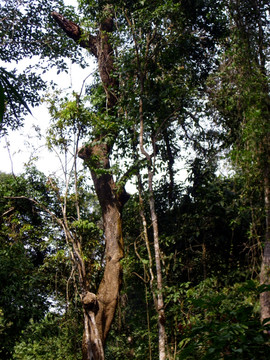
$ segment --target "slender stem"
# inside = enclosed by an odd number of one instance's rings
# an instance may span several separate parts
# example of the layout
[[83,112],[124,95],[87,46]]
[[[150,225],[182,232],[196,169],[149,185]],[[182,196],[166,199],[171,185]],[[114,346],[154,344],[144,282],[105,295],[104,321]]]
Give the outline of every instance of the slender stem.
[[154,170],[152,162],[151,157],[144,147],[144,126],[143,103],[142,96],[144,92],[144,81],[143,77],[139,75],[140,83],[140,92],[139,106],[140,128],[140,133],[139,137],[140,149],[141,153],[146,157],[148,164],[148,176],[149,198],[149,202],[151,218],[153,228],[154,246],[155,260],[157,280],[157,308],[158,318],[159,340],[159,360],[166,360],[165,340],[166,336],[165,329],[165,316],[163,296],[162,289],[163,291],[162,276],[160,254],[159,242],[158,223],[157,216],[155,208],[155,204],[153,186],[153,182]]
[[147,320],[148,338],[148,342],[149,356],[149,360],[152,360],[152,352],[151,335],[150,318],[149,312],[148,295],[147,285],[145,282],[145,298],[146,304]]

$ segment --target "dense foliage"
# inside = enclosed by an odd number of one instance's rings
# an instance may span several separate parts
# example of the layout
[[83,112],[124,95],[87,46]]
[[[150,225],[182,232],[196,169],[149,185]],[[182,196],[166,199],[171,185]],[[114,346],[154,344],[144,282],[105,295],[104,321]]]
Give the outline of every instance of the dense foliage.
[[40,103],[42,91],[46,90],[47,86],[44,74],[51,68],[56,67],[59,72],[68,70],[67,60],[70,59],[74,62],[78,62],[82,60],[79,53],[75,51],[75,45],[70,41],[61,39],[61,33],[53,21],[50,14],[54,10],[60,11],[67,16],[74,13],[72,7],[64,7],[63,0],[35,1],[0,0],[0,7],[1,24],[0,31],[1,44],[0,57],[1,62],[0,67],[0,115],[2,119],[0,129],[2,135],[9,129],[15,129],[23,125],[24,116],[31,106],[36,106]]
[[[160,355],[160,324],[166,329],[166,359],[265,359],[269,351],[269,324],[262,314],[263,305],[259,295],[267,293],[270,281],[262,270],[267,264],[267,245],[270,241],[269,50],[269,4],[265,0],[225,1],[198,0],[194,1],[78,1],[78,9],[67,7],[60,1],[1,1],[1,23],[0,114],[2,132],[21,126],[28,107],[40,104],[40,93],[47,87],[41,73],[55,66],[59,71],[67,70],[66,59],[85,65],[80,49],[108,18],[113,20],[102,34],[111,43],[114,62],[111,87],[104,83],[100,65],[92,83],[84,83],[80,94],[58,91],[46,97],[52,121],[46,137],[48,149],[56,151],[62,160],[63,178],[43,175],[31,164],[22,175],[0,174],[1,213],[0,228],[0,358],[5,359],[80,359],[85,309],[81,305],[81,290],[86,285],[96,294],[106,265],[105,238],[106,227],[102,206],[107,200],[95,193],[89,177],[89,168],[94,180],[111,178],[115,180],[114,198],[121,201],[124,185],[130,180],[135,190],[123,208],[124,257],[121,261],[123,278],[113,323],[104,347],[106,359],[157,359]],[[102,150],[107,149],[112,166],[101,167],[103,153],[92,156],[82,170],[76,157],[83,141]],[[81,38],[75,42],[64,35],[51,16],[51,11],[57,11],[80,26]],[[26,59],[38,59],[38,66],[28,66],[19,73],[12,67]],[[158,306],[161,295],[164,299],[162,321]],[[187,175],[184,179],[179,167],[185,167]]]

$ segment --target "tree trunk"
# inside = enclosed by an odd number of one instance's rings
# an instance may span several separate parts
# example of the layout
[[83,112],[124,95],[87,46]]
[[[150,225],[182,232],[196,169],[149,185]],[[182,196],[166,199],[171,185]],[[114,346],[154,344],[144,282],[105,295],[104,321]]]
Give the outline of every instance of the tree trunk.
[[[96,297],[92,294],[91,306],[83,301],[84,311],[83,360],[100,360],[104,359],[104,355],[103,346],[113,320],[117,304],[122,274],[120,261],[123,256],[122,221],[121,215],[124,204],[128,200],[128,196],[123,188],[119,189],[115,183],[111,174],[109,159],[111,151],[113,145],[113,141],[108,142],[106,138],[108,134],[105,129],[91,144],[86,146],[79,150],[78,155],[90,168],[92,178],[102,211],[105,241],[105,257],[106,263],[103,278],[101,282]],[[111,13],[111,7],[107,4],[104,8],[106,16],[102,19],[97,36],[89,35],[84,36],[79,26],[71,21],[68,20],[56,12],[52,13],[53,17],[66,34],[81,46],[87,49],[97,58],[100,77],[106,94],[106,107],[103,111],[113,115],[117,99],[118,83],[117,79],[114,75],[113,56],[113,50],[109,40],[109,35],[113,29],[113,21]],[[116,138],[117,132],[114,133]],[[87,292],[88,295],[92,293]]]
[[[106,249],[105,250],[105,257],[106,263],[103,278],[100,284],[97,295],[98,306],[98,310],[95,316],[96,325],[102,344],[104,344],[115,313],[121,282],[121,266],[120,261],[123,255],[122,220],[122,210],[124,205],[128,198],[128,196],[124,190],[117,191],[112,175],[107,172],[99,175],[92,169],[91,174],[102,211]],[[99,156],[99,165],[102,170],[110,170],[109,159],[109,153],[107,145],[103,144],[86,146],[79,151],[79,157],[83,159],[87,164],[91,159],[92,156]],[[84,354],[87,354],[87,350],[84,348]],[[88,360],[88,357],[84,357],[83,360]],[[93,320],[89,324],[93,326]],[[103,359],[98,357],[92,359]],[[84,347],[87,345],[84,340]],[[97,341],[94,337],[92,341]],[[90,335],[94,334],[91,330]]]
[[155,260],[157,279],[157,300],[156,305],[157,309],[156,309],[158,316],[158,322],[159,344],[159,360],[165,360],[166,358],[165,341],[166,343],[165,320],[165,315],[163,295],[163,289],[162,272],[160,254],[159,240],[158,225],[158,221],[155,206],[154,194],[152,184],[153,186],[153,173],[151,168],[149,166],[148,171],[149,197],[149,202],[151,219],[153,228],[154,248]]
[[168,133],[167,128],[165,128],[163,132],[163,135],[166,146],[167,156],[168,160],[168,164],[169,180],[170,178],[169,185],[169,190],[168,194],[169,206],[172,207],[174,199],[174,172],[173,167],[174,163],[174,159]]
[[[269,229],[270,223],[270,192],[269,175],[269,171],[265,171],[264,184],[264,200],[265,208],[266,224],[265,239],[265,243],[262,260],[260,276],[260,283],[266,285],[270,285],[270,227]],[[265,292],[261,293],[260,297],[261,315],[261,322],[270,317],[270,290]]]
[[103,345],[100,337],[98,328],[96,323],[96,319],[95,317],[99,309],[98,301],[96,295],[92,293],[88,292],[82,299],[84,310],[84,333],[82,347],[83,360],[104,360],[104,356]]
[[156,270],[157,283],[156,309],[158,316],[158,328],[159,350],[159,360],[166,360],[166,342],[165,319],[165,315],[163,295],[163,286],[162,273],[160,253],[159,241],[158,222],[157,216],[155,208],[155,201],[153,187],[154,165],[153,167],[151,156],[147,152],[144,147],[144,126],[143,103],[142,97],[143,91],[143,82],[141,79],[141,96],[139,101],[140,131],[140,146],[141,154],[144,155],[147,160],[148,164],[148,178],[149,196],[149,200],[150,214],[153,228],[154,250]]

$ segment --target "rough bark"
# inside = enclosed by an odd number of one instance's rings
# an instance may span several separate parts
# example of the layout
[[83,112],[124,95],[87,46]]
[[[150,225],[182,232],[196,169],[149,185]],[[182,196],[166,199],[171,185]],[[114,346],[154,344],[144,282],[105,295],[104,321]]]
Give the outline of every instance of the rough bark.
[[84,314],[84,334],[82,347],[83,355],[83,359],[88,360],[103,360],[104,356],[103,345],[99,335],[98,327],[97,326],[95,317],[99,310],[98,300],[95,294],[87,292],[82,299]]
[[[269,175],[269,171],[265,171],[264,184],[264,196],[265,210],[266,224],[265,239],[265,243],[261,266],[260,279],[260,283],[266,285],[270,285],[270,192]],[[260,297],[261,317],[261,323],[266,319],[270,318],[270,290],[265,292],[261,293]]]
[[[124,190],[118,191],[115,183],[111,174],[107,173],[99,175],[92,169],[91,174],[102,211],[103,218],[104,232],[106,244],[106,264],[103,278],[100,284],[97,295],[99,306],[99,310],[96,316],[96,321],[103,344],[104,343],[112,322],[117,303],[118,295],[121,283],[121,268],[120,261],[123,256],[122,220],[121,216],[123,207],[128,197]],[[100,160],[100,166],[104,169],[110,169],[108,154],[109,156],[107,145],[102,145],[90,146],[82,148],[79,153],[79,157],[83,159],[87,163],[92,156],[98,155]]]
[[107,108],[112,109],[116,103],[117,99],[116,93],[118,86],[117,78],[113,76],[114,72],[113,49],[109,40],[109,35],[113,30],[113,20],[110,11],[110,5],[107,5],[104,10],[108,15],[108,17],[104,19],[100,25],[99,30],[97,35],[88,34],[86,38],[79,26],[73,22],[64,18],[61,14],[55,12],[51,13],[53,17],[58,24],[64,31],[68,37],[72,38],[78,45],[90,51],[90,53],[97,58],[100,77],[107,96]]
[[[83,297],[84,317],[83,360],[100,360],[104,359],[103,347],[115,313],[121,281],[121,266],[120,261],[123,256],[122,219],[121,215],[124,204],[128,200],[128,196],[124,189],[118,189],[109,170],[110,166],[109,160],[111,149],[113,144],[106,143],[106,133],[104,130],[91,144],[86,146],[79,150],[78,155],[90,168],[92,178],[102,211],[105,240],[105,255],[106,263],[103,278],[101,282],[96,297],[93,293],[89,298],[91,306],[84,303],[86,296]],[[81,46],[89,50],[97,59],[100,78],[106,94],[106,108],[103,110],[113,114],[117,100],[118,82],[114,74],[114,67],[113,50],[109,40],[110,34],[113,30],[113,20],[111,13],[110,6],[107,4],[105,13],[107,14],[100,25],[98,33],[95,36],[91,35],[83,36],[83,32],[78,25],[67,19],[55,12],[51,14],[55,20],[64,31],[71,38]]]
[[[121,284],[121,266],[120,261],[123,255],[122,220],[121,216],[123,207],[128,198],[128,196],[123,189],[119,192],[113,179],[112,175],[108,172],[99,175],[92,168],[91,173],[97,195],[101,206],[103,219],[105,240],[106,244],[105,254],[106,264],[103,277],[97,293],[97,298],[99,309],[95,316],[96,324],[101,341],[104,344],[113,319],[117,304],[118,296]],[[102,144],[82,148],[79,153],[79,157],[83,159],[87,163],[92,156],[99,156],[99,166],[103,169],[110,170],[108,145]],[[93,320],[90,324],[94,325]],[[89,360],[86,356],[83,358]],[[86,353],[85,348],[83,353]]]

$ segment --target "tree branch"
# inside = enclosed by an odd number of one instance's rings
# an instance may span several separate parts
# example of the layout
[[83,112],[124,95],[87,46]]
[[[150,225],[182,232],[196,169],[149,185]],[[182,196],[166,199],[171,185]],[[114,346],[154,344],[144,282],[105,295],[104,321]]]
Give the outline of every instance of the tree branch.
[[60,28],[62,28],[67,35],[68,37],[72,39],[82,47],[88,49],[96,58],[97,56],[97,37],[90,34],[87,35],[87,39],[85,39],[85,37],[80,27],[76,24],[70,20],[66,19],[65,17],[60,14],[56,12],[52,12],[51,14],[55,21],[56,21]]

